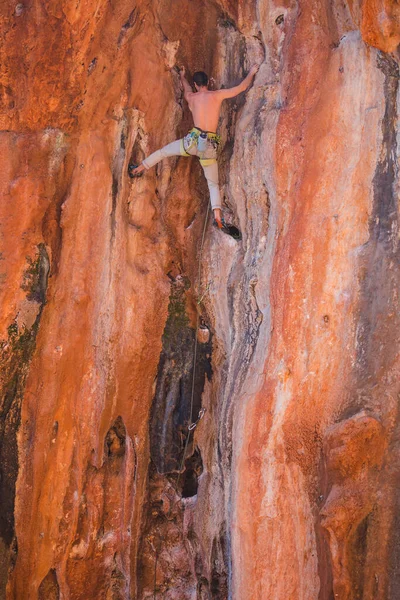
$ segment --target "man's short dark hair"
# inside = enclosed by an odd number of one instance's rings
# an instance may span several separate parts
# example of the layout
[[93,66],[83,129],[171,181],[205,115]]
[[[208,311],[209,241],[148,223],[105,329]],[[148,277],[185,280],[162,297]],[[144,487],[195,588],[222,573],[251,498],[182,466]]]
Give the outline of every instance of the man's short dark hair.
[[194,83],[195,83],[200,87],[209,85],[208,84],[208,77],[206,73],[202,71],[199,71],[194,73],[193,78]]

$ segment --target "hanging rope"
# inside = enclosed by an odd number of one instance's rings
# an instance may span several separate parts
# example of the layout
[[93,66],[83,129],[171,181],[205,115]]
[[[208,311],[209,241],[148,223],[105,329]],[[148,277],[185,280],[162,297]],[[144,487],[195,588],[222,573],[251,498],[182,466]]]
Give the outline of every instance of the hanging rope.
[[[178,491],[182,472],[185,463],[191,432],[194,431],[206,412],[206,408],[201,408],[196,421],[193,421],[194,390],[196,375],[197,353],[197,337],[199,332],[200,322],[200,317],[199,312],[197,309],[196,325],[196,329],[194,338],[194,342],[192,386],[190,397],[190,415],[187,436],[181,462],[179,469],[178,478],[176,481],[176,487]],[[201,266],[203,255],[204,240],[206,232],[208,217],[210,210],[210,203],[208,203],[206,217],[204,221],[203,232],[201,238],[199,258],[199,266],[197,276],[197,287],[200,295],[201,275]],[[158,552],[157,548],[154,548],[155,557],[154,560],[154,581],[153,598],[156,600],[157,588],[157,574]],[[173,503],[170,508],[168,517],[165,517],[168,521],[174,506],[180,502],[183,499],[181,497],[177,502]],[[197,305],[200,305],[204,297],[204,293],[198,300]]]
[[[179,489],[179,484],[187,453],[191,433],[197,426],[199,422],[203,417],[206,411],[206,408],[201,408],[198,414],[197,420],[193,422],[193,413],[194,397],[195,381],[197,358],[198,336],[200,321],[199,311],[197,309],[194,350],[192,376],[192,380],[190,406],[190,415],[188,428],[188,432],[180,465],[176,486],[177,490]],[[200,294],[202,259],[202,258],[205,235],[208,219],[210,204],[208,202],[206,215],[203,228],[198,261],[198,269],[197,288]],[[158,548],[154,548],[155,556],[154,581],[153,599],[156,600],[157,586],[157,578]],[[180,502],[182,498],[180,498],[176,503],[172,503],[170,509],[168,517],[165,518],[169,520],[173,507]],[[204,297],[204,293],[198,300],[197,304],[199,307]]]
[[[177,482],[176,486],[178,491],[182,471],[183,469],[189,443],[191,431],[193,431],[205,413],[205,409],[201,409],[198,416],[197,421],[193,424],[193,412],[194,396],[195,382],[197,358],[198,336],[200,321],[199,309],[197,310],[194,350],[192,376],[191,396],[190,405],[190,414],[188,430],[188,434],[186,440],[183,454],[179,470]],[[203,250],[205,235],[208,219],[210,205],[208,201],[206,215],[204,223],[198,260],[198,269],[197,288],[200,296],[202,259]]]

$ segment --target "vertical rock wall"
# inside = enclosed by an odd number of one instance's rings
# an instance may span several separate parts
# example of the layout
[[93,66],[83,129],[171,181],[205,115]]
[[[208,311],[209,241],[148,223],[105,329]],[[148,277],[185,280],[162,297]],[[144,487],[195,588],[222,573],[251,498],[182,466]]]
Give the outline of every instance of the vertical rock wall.
[[[0,10],[2,60],[1,65],[1,267],[0,540],[0,597],[12,600],[112,600],[156,598],[261,600],[396,599],[399,587],[398,354],[398,131],[400,14],[396,3],[382,0],[347,1],[146,0],[70,4],[51,2],[4,3]],[[208,222],[199,281],[198,259],[208,197],[200,167],[193,159],[170,159],[132,184],[126,176],[129,160],[139,161],[148,153],[183,134],[191,124],[174,64],[211,72],[217,87],[236,84],[254,61],[262,64],[251,91],[225,104],[222,116],[221,184],[227,214],[243,232],[241,243],[219,233]],[[202,326],[193,381],[194,340],[197,312]],[[188,439],[188,423],[205,407],[205,415]]]

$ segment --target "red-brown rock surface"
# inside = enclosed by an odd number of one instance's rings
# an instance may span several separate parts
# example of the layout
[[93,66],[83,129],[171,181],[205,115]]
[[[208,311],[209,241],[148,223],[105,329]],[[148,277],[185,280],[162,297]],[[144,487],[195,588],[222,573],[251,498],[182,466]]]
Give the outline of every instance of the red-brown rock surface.
[[[147,598],[216,600],[396,600],[400,593],[399,301],[398,148],[400,8],[394,0],[200,0],[38,2],[9,3],[0,5],[1,247],[0,560],[0,598],[11,600],[143,600]],[[224,106],[220,127],[224,143],[219,166],[226,210],[244,235],[239,243],[207,226],[199,286],[197,258],[209,198],[199,165],[193,160],[171,159],[132,183],[127,176],[127,165],[181,135],[192,125],[173,65],[210,71],[217,87],[235,84],[255,61],[262,64],[251,91]],[[186,460],[182,463],[190,416],[196,311],[201,318],[193,399],[193,419],[203,406],[207,411],[189,441]]]

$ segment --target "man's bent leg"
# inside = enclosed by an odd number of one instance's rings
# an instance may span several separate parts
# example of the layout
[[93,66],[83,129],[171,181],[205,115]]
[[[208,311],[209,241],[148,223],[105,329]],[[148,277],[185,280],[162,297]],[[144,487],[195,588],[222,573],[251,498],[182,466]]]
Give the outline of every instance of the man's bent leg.
[[222,203],[221,199],[219,186],[218,165],[216,160],[210,164],[209,160],[200,161],[201,165],[207,181],[210,197],[211,206],[214,212],[214,216],[217,223],[219,227],[222,227]]
[[144,170],[147,170],[152,167],[165,158],[172,156],[188,156],[183,147],[183,140],[176,140],[153,153],[143,160],[141,164],[135,168],[130,170],[130,176],[133,177],[140,175]]
[[183,146],[183,140],[177,140],[167,145],[148,156],[141,164],[147,169],[148,169],[154,166],[159,162],[165,158],[173,156],[188,156],[188,154],[184,151]]

